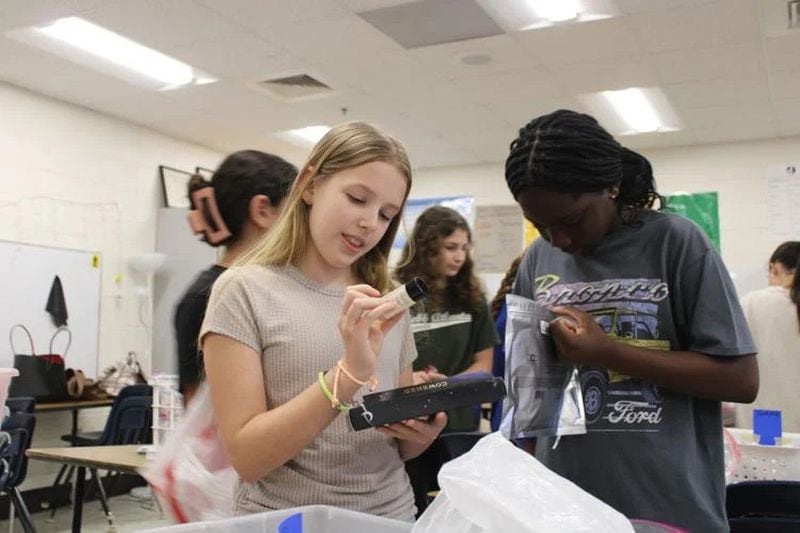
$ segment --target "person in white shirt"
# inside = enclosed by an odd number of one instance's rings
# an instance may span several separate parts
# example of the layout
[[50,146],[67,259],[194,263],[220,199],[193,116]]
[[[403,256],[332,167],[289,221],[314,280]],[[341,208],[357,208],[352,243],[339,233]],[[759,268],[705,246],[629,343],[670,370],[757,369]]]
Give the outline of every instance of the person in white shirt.
[[782,431],[787,432],[800,432],[800,396],[797,391],[800,380],[800,273],[800,241],[787,241],[780,245],[771,256],[769,264],[769,287],[751,292],[742,298],[742,305],[752,334],[757,345],[761,386],[755,402],[747,405],[736,404],[736,426],[752,428],[752,409],[776,409],[782,412]]

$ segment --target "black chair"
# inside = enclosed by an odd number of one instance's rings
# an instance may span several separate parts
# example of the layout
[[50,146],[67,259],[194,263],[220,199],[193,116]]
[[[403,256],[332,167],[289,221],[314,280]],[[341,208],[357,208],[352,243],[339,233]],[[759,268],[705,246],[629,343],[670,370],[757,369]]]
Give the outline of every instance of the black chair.
[[[62,436],[63,440],[70,442],[74,446],[97,446],[143,444],[151,442],[152,396],[152,387],[148,385],[134,385],[123,388],[115,399],[108,416],[104,429],[100,432],[81,433],[74,436],[68,435]],[[96,468],[91,468],[90,472],[92,479],[98,490],[102,507],[110,527],[113,527],[113,517],[110,511],[105,488]],[[55,496],[57,487],[61,484],[69,485],[75,472],[75,467],[64,465],[59,472],[53,485],[51,493]],[[58,505],[53,502],[50,518],[54,518]]]
[[11,397],[6,400],[6,405],[11,413],[18,412],[33,414],[35,410],[36,402],[35,398],[31,397]]
[[800,531],[800,482],[794,481],[747,481],[727,486],[726,494],[726,508],[731,533],[773,533],[796,532]]
[[70,434],[62,435],[61,440],[69,443],[73,446],[90,446],[105,445],[109,444],[108,440],[111,438],[109,433],[111,430],[110,423],[112,419],[112,415],[119,404],[129,397],[152,396],[153,392],[152,386],[145,384],[137,384],[124,387],[114,399],[106,424],[103,430],[99,431],[84,432],[74,435]]
[[33,414],[18,412],[12,412],[5,420],[2,425],[2,434],[5,441],[0,448],[0,492],[7,494],[17,513],[25,533],[36,533],[31,518],[18,487],[25,480],[28,462],[26,451],[31,445],[36,419]]

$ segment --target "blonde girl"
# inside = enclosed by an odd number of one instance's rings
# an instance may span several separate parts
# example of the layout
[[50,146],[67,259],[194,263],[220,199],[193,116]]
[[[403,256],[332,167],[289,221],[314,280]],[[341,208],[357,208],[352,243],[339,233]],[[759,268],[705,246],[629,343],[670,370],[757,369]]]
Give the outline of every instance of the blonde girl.
[[414,517],[413,495],[402,462],[423,453],[447,422],[444,413],[429,421],[411,420],[374,430],[352,433],[342,412],[377,382],[378,390],[413,384],[411,368],[416,352],[406,312],[384,321],[380,317],[396,304],[378,298],[391,284],[386,261],[411,184],[410,164],[402,145],[368,124],[356,122],[334,127],[311,151],[273,232],[215,283],[201,335],[212,400],[223,442],[240,479],[235,494],[235,511],[240,514],[311,504],[325,504],[407,521]]

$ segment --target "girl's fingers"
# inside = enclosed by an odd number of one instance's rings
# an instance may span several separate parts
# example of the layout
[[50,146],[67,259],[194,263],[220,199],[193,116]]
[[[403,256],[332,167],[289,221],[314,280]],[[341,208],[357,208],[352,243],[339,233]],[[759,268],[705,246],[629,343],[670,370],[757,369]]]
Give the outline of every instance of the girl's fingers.
[[372,298],[376,298],[380,296],[380,292],[368,285],[364,284],[360,284],[347,287],[342,303],[343,312],[345,312],[356,298],[361,298],[366,296]]

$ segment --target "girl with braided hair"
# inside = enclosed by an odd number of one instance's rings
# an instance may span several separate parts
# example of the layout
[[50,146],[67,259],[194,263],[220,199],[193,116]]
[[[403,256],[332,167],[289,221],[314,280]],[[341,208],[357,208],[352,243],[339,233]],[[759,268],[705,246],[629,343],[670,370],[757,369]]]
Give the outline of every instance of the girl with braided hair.
[[587,434],[563,437],[554,450],[552,437],[540,437],[532,448],[541,462],[629,517],[661,521],[694,531],[727,531],[721,409],[721,401],[752,402],[758,392],[756,350],[725,265],[701,230],[688,219],[652,209],[659,197],[648,160],[621,145],[590,116],[561,109],[530,121],[511,144],[506,164],[506,181],[525,216],[543,235],[525,253],[512,292],[547,306],[560,318],[549,327],[559,356],[578,365],[586,410]]

